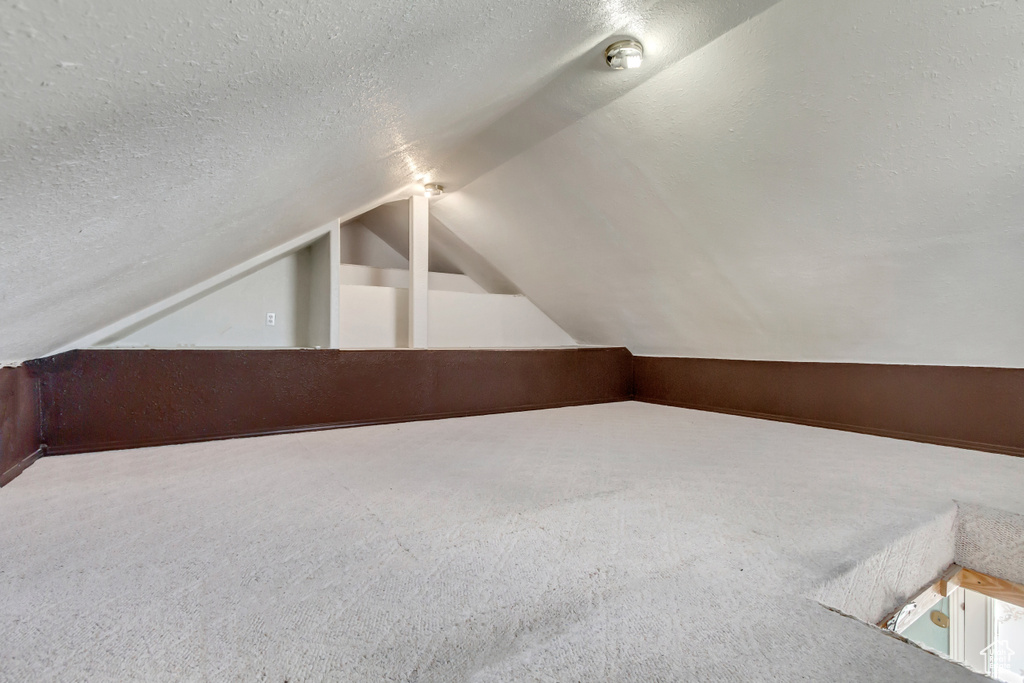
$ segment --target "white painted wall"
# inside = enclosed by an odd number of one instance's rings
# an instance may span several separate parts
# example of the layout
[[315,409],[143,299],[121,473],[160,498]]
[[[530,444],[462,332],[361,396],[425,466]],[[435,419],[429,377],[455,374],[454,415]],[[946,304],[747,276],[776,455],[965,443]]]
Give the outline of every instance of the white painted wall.
[[576,346],[576,342],[525,297],[520,295],[476,294],[458,292],[430,291],[430,344],[432,348],[484,348],[488,347],[507,348]]
[[[377,268],[347,264],[342,264],[339,270],[340,281],[341,285],[375,286],[382,287],[408,288],[409,275],[408,270]],[[482,287],[467,276],[454,274],[429,272],[428,277],[429,289],[471,293],[486,293]]]
[[[499,294],[520,294],[518,288],[506,277],[443,224],[434,214],[429,217],[429,269],[433,272],[448,274],[466,274],[489,292]],[[409,219],[407,201],[387,202],[359,217],[359,222],[403,259],[407,263],[409,241],[408,228]],[[351,263],[365,263],[353,259]]]
[[[305,248],[295,253],[282,257],[259,270],[230,283],[183,307],[166,314],[142,328],[123,336],[102,342],[97,346],[121,348],[177,348],[186,347],[209,348],[295,347],[330,344],[322,338],[310,340],[310,295],[311,249]],[[277,323],[273,326],[266,325],[266,314],[273,312]]]
[[352,264],[376,268],[391,269],[408,269],[408,259],[390,246],[383,240],[364,226],[360,221],[354,220],[345,223],[340,229],[340,262],[344,264]]
[[[58,353],[74,349],[95,347],[114,339],[121,339],[146,325],[262,268],[284,256],[290,255],[325,239],[331,239],[331,284],[337,281],[337,260],[333,255],[336,250],[338,222],[332,221],[320,227],[279,245],[273,249],[247,260],[173,295],[111,323],[57,349]],[[334,315],[333,307],[329,314]]]
[[[523,296],[487,294],[431,290],[429,294],[429,347],[434,348],[525,348],[575,346],[576,342]],[[341,289],[341,347],[353,349],[364,348],[405,348],[408,340],[408,290],[390,287],[343,285]]]

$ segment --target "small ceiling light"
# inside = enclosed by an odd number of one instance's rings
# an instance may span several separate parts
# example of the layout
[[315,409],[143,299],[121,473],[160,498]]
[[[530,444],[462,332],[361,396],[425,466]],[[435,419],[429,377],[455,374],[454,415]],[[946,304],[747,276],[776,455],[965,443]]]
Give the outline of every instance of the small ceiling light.
[[606,48],[605,53],[606,62],[609,67],[617,70],[638,68],[641,64],[643,60],[643,47],[641,43],[632,39],[625,39],[613,43]]
[[436,196],[443,194],[445,190],[444,186],[436,183],[428,183],[424,185],[424,193],[427,197],[431,197]]

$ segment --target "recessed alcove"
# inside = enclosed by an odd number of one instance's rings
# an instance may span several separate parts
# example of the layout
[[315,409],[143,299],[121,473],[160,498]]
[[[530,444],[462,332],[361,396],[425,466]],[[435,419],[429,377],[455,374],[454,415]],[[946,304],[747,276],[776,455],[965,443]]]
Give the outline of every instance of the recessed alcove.
[[224,349],[269,348],[330,348],[331,332],[337,316],[331,296],[333,270],[331,242],[332,232],[328,230],[258,258],[251,263],[217,277],[196,288],[124,322],[92,345],[103,348],[144,348],[163,349],[186,348]]
[[[74,347],[149,349],[225,349],[292,348],[388,349],[407,348],[409,310],[408,201],[389,202],[344,223],[334,222],[124,319],[79,342]],[[577,342],[475,251],[440,223],[431,218],[427,304],[429,314],[428,345],[432,348],[556,348],[577,346]]]
[[[431,215],[428,251],[428,273],[429,347],[434,348],[534,348],[575,346],[576,342],[498,271],[436,218]],[[340,225],[340,347],[347,349],[403,348],[407,345],[409,302],[408,202],[400,201],[385,204]]]

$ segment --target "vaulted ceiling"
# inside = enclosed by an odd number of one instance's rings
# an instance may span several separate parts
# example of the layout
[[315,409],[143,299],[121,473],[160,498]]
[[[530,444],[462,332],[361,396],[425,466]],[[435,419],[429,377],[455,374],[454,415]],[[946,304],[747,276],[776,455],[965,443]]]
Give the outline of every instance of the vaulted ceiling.
[[[727,357],[1024,366],[1024,199],[1022,195],[1024,8],[1017,3],[767,0],[664,2],[593,0],[481,3],[468,1],[207,3],[195,0],[139,6],[109,0],[89,3],[12,2],[0,8],[0,361],[37,357],[339,216],[350,217],[404,193],[427,172],[455,191],[434,203],[434,216],[581,342],[628,345],[634,352]],[[623,34],[643,39],[649,58],[638,72],[610,72],[601,65],[601,48]]]
[[1001,366],[1024,367],[1024,9],[1023,3],[974,3],[961,0],[859,0],[837,3],[785,0],[649,79],[614,101],[481,176],[435,206],[435,216],[481,253],[570,334],[583,342],[627,345],[634,353],[753,359]]

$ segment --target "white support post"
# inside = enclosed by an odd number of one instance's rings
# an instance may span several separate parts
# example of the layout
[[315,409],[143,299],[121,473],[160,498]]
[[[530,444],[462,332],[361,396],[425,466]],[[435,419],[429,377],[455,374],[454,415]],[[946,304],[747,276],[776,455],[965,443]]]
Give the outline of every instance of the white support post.
[[330,311],[329,321],[330,326],[329,343],[331,349],[339,349],[341,340],[340,301],[340,279],[341,259],[340,222],[331,229],[329,247],[331,264],[330,273],[330,295],[329,299]]
[[429,208],[427,196],[413,195],[409,201],[409,283],[408,292],[409,314],[408,326],[409,336],[409,348],[425,349],[428,345],[428,260],[429,234]]

